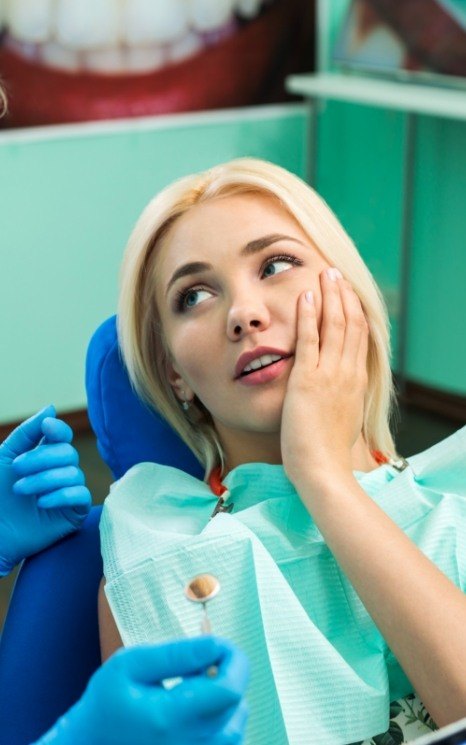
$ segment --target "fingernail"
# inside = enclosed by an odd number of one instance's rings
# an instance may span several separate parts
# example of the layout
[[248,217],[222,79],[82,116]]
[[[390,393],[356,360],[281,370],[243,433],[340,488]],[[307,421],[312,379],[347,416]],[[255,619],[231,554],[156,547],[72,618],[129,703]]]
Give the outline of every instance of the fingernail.
[[37,412],[32,416],[37,416],[37,417],[41,416],[46,412],[50,411],[53,407],[53,406],[54,405],[50,404],[46,406],[45,406]]
[[306,301],[310,304],[312,305],[314,304],[314,300],[313,293],[310,289],[309,291],[306,291],[305,296]]
[[342,279],[342,275],[340,271],[336,268],[333,267],[326,270],[327,275],[330,280],[335,281],[338,279]]

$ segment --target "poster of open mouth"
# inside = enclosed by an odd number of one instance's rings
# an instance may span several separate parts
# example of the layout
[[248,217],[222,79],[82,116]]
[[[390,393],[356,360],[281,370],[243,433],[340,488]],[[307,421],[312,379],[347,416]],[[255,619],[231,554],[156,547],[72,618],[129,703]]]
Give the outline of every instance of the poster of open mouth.
[[373,71],[429,76],[442,76],[445,83],[466,83],[466,0],[353,0],[336,46],[334,56],[336,62],[351,67]]
[[310,71],[313,67],[314,9],[312,0],[0,0],[0,75],[9,97],[9,113],[1,126],[17,127],[173,113],[253,105],[285,101],[284,78],[291,72]]

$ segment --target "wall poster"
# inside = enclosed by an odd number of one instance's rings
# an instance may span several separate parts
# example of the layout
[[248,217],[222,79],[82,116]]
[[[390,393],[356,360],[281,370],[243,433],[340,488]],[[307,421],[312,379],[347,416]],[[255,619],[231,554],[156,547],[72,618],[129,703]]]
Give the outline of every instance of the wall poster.
[[245,106],[286,100],[283,82],[286,74],[311,70],[313,66],[314,4],[308,0],[0,0],[0,76],[9,96],[9,114],[0,126],[19,127]]

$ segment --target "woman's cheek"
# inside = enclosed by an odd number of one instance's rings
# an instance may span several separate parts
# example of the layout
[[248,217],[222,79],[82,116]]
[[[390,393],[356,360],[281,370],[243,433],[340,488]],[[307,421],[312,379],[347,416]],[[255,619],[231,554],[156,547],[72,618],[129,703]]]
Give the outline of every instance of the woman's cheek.
[[210,363],[206,354],[197,344],[195,340],[191,337],[186,339],[178,348],[178,355],[176,352],[174,357],[177,363],[177,368],[184,379],[194,391],[200,393],[205,386],[209,386],[212,375],[218,375],[215,371],[215,366]]

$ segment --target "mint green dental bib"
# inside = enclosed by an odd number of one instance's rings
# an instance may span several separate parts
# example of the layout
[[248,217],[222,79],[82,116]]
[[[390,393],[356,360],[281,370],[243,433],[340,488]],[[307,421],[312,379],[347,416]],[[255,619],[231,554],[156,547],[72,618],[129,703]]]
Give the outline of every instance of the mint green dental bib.
[[[247,696],[251,709],[246,742],[255,745],[345,745],[386,731],[389,720],[389,702],[410,694],[413,689],[348,580],[344,576],[281,466],[252,463],[236,467],[224,480],[235,506],[231,514],[220,514],[209,520],[217,500],[208,485],[174,468],[145,463],[132,468],[113,488],[103,507],[101,537],[107,597],[125,646],[200,634],[202,608],[187,601],[182,590],[194,575],[209,572],[219,577],[222,592],[208,604],[208,613],[215,633],[235,641],[249,656],[252,672]],[[466,584],[466,427],[427,451],[408,459],[410,466],[400,473],[387,464],[369,473],[355,472],[361,487],[463,592]],[[351,508],[346,519],[351,530]]]

